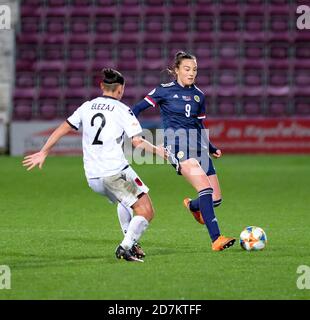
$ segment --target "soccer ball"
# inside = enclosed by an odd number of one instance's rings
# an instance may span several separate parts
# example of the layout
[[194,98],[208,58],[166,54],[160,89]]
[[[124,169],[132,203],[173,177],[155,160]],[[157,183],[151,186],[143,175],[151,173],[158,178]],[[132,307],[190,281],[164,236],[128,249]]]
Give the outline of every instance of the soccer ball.
[[267,238],[266,234],[262,228],[254,226],[248,226],[241,232],[240,237],[240,244],[243,249],[249,251],[260,250],[264,249],[267,243]]

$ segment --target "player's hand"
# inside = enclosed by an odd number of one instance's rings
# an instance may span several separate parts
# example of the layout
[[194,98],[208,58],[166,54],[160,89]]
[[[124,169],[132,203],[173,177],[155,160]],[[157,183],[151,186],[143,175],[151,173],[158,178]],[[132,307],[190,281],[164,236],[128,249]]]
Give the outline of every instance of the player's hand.
[[168,158],[167,150],[166,149],[163,145],[159,145],[158,147],[157,145],[157,153],[156,151],[157,155],[158,155],[163,158],[166,159]]
[[24,158],[23,162],[23,166],[27,168],[27,172],[37,166],[39,166],[40,169],[42,169],[42,167],[46,157],[47,157],[47,153],[45,152],[40,151],[40,152],[26,156]]
[[211,154],[214,156],[212,157],[219,158],[222,156],[222,153],[220,149],[217,149],[215,153]]

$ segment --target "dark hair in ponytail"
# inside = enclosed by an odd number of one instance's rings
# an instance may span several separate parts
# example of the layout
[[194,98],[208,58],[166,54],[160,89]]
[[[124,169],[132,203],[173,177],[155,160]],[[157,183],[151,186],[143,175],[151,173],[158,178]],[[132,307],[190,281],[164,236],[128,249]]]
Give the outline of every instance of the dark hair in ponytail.
[[194,55],[187,53],[183,51],[178,51],[175,55],[173,64],[171,67],[167,68],[168,73],[173,76],[176,77],[175,69],[180,67],[181,62],[185,59],[189,59],[196,60],[196,58]]
[[102,78],[104,83],[107,84],[119,84],[123,85],[125,82],[124,78],[122,74],[116,70],[109,68],[107,68],[102,70]]

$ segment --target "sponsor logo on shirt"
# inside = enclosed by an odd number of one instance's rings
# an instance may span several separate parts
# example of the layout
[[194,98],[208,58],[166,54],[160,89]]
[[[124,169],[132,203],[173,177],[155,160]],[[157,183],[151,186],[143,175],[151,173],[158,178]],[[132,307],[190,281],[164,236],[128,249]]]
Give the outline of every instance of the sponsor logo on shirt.
[[172,97],[174,98],[178,98],[180,97],[176,94]]
[[191,101],[191,96],[182,96],[182,99],[185,101]]

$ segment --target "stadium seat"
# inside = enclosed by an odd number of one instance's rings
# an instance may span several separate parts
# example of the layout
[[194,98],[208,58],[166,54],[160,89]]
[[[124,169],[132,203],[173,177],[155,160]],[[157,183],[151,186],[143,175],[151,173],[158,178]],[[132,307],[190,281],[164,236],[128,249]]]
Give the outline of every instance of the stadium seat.
[[46,5],[49,7],[64,7],[66,5],[67,1],[68,0],[46,0]]
[[92,30],[92,20],[86,15],[84,16],[71,16],[69,26],[69,31],[73,34],[86,34],[91,32]]
[[84,48],[79,46],[70,46],[68,51],[67,54],[67,59],[71,60],[78,61],[88,60],[89,56],[88,47]]
[[221,42],[219,45],[218,56],[222,59],[235,59],[239,58],[239,46],[237,43],[231,42]]
[[220,98],[216,100],[218,101],[216,102],[217,106],[217,114],[223,116],[231,116],[236,115],[236,101],[231,97],[226,99]]
[[267,115],[272,116],[280,117],[288,115],[287,114],[287,101],[285,100],[279,100],[278,98],[274,98],[272,99],[267,101]]
[[85,78],[87,78],[84,73],[72,73],[66,75],[66,84],[68,88],[82,88],[86,86],[87,84],[87,82]]
[[262,101],[260,97],[261,96],[255,96],[251,97],[245,97],[242,102],[242,111],[245,116],[258,116],[262,115]]
[[289,20],[287,16],[288,15],[271,14],[269,18],[269,31],[277,33],[282,33],[282,34],[289,31]]
[[225,36],[228,32],[228,35],[234,33],[234,34],[240,31],[240,17],[238,14],[234,14],[228,13],[230,14],[224,13],[226,14],[220,14],[219,17],[219,28],[220,32]]
[[46,120],[52,120],[56,118],[57,118],[57,105],[53,104],[42,104],[44,105],[39,105],[39,115],[41,119]]
[[29,104],[25,104],[21,102],[14,105],[13,118],[16,120],[31,120],[32,116],[32,106],[30,101]]
[[245,14],[244,25],[244,35],[246,40],[254,41],[263,40],[264,38],[265,24],[264,13],[255,13],[251,12],[247,14]]
[[245,69],[243,72],[243,78],[242,76],[243,82],[243,88],[244,94],[252,96],[257,96],[263,93],[264,87],[264,77],[263,70],[259,69]]
[[251,42],[245,41],[247,42],[244,42],[243,54],[245,59],[256,61],[259,60],[263,60],[265,57],[265,44],[262,42]]
[[310,88],[310,69],[306,69],[302,68],[303,69],[295,69],[293,79],[295,87],[308,88]]
[[294,101],[294,111],[296,115],[309,116],[310,114],[310,98],[309,96],[307,97],[296,97]]
[[49,88],[57,88],[61,86],[61,74],[60,74],[57,72],[49,72],[51,71],[43,72],[45,71],[41,72],[39,77],[40,81],[40,87]]

